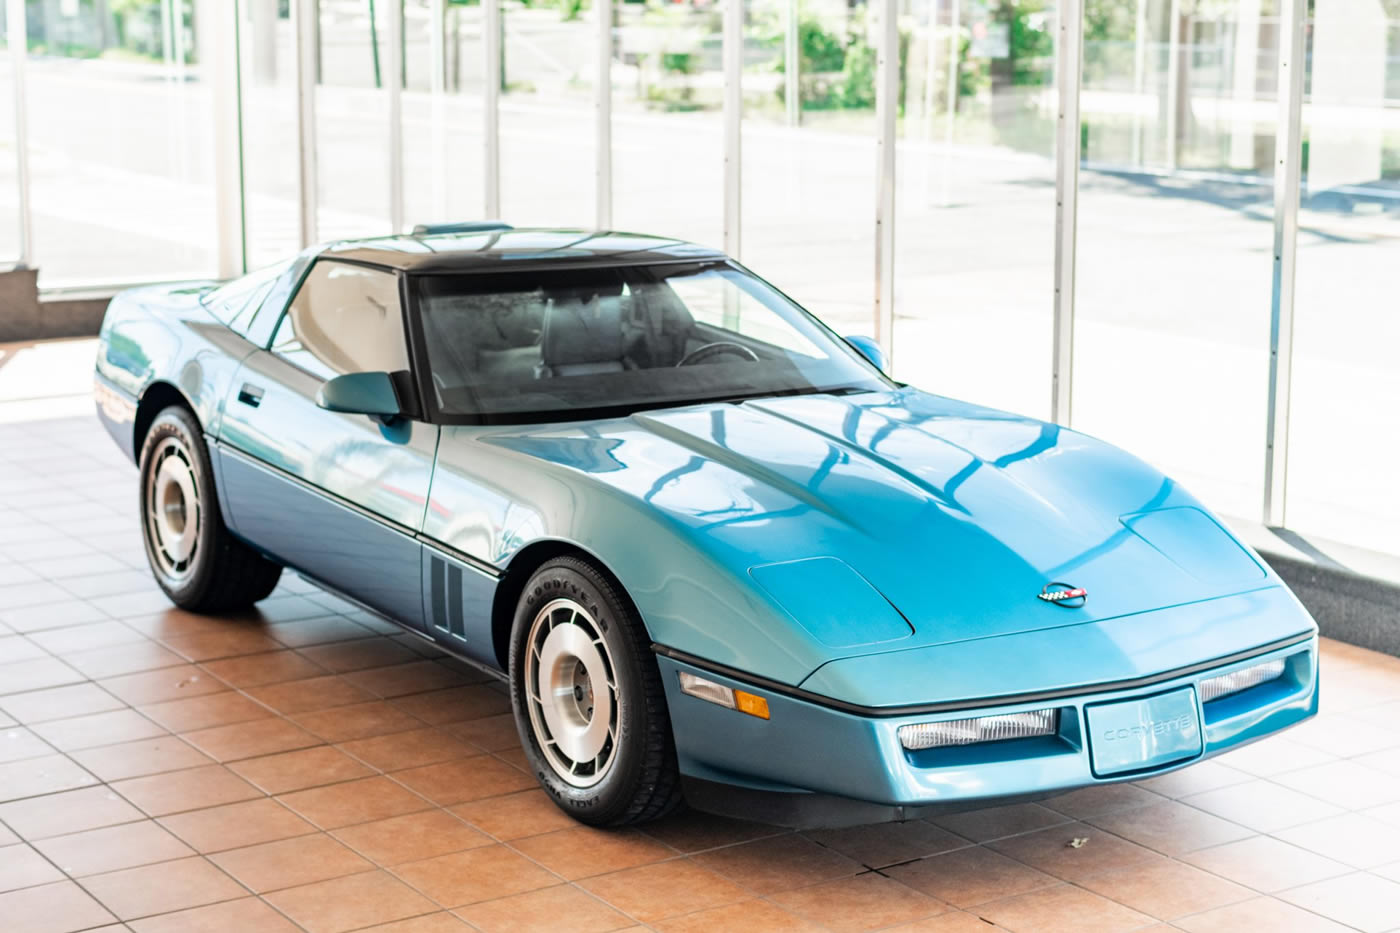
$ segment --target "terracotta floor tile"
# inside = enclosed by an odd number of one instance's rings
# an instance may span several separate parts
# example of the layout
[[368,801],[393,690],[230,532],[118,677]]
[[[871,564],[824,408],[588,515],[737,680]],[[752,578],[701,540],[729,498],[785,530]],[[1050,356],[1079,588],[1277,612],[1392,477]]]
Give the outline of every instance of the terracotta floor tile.
[[224,690],[220,692],[141,706],[140,712],[174,732],[183,733],[269,718],[275,715],[270,710],[237,692]]
[[1161,796],[1130,783],[1115,783],[1090,786],[1051,798],[1043,802],[1043,806],[1076,820],[1082,820],[1162,802]]
[[482,754],[479,749],[449,735],[441,729],[430,727],[346,742],[340,746],[343,750],[381,771],[397,771]]
[[347,680],[364,690],[382,698],[390,698],[441,690],[466,684],[467,678],[443,665],[431,660],[417,660],[407,663],[352,672],[344,675]]
[[1059,884],[1059,880],[981,846],[971,846],[936,856],[886,868],[883,873],[906,885],[959,908],[969,908],[979,904]]
[[782,835],[693,855],[692,859],[696,864],[716,872],[761,895],[802,887],[862,872],[864,868],[861,864],[798,835]]
[[109,692],[133,706],[143,706],[212,693],[222,692],[227,689],[223,683],[194,666],[186,664],[104,679],[98,683]]
[[736,884],[684,858],[649,865],[588,879],[580,885],[612,906],[647,924],[677,916],[749,899],[750,895]]
[[54,754],[56,749],[31,730],[16,726],[0,729],[0,763],[21,760]]
[[441,905],[451,908],[548,887],[559,883],[559,878],[517,853],[502,845],[493,844],[436,857],[402,864],[393,869],[396,875]]
[[[1074,881],[1112,868],[1128,866],[1145,866],[1164,859],[1161,855],[1141,846],[1109,834],[1083,823],[1075,823],[990,842],[989,847],[1000,853],[1029,865],[1040,871],[1068,881]],[[1075,839],[1087,840],[1081,847],[1071,847],[1070,842]]]
[[34,846],[67,874],[76,877],[107,872],[191,856],[195,852],[162,827],[150,820],[100,828],[37,841]]
[[165,729],[132,709],[126,708],[36,724],[30,728],[56,748],[63,751],[72,751],[151,738],[167,734]]
[[567,880],[571,881],[673,858],[679,855],[676,851],[634,830],[602,830],[584,826],[575,827],[519,840],[512,844],[514,848]]
[[426,810],[418,812],[338,829],[333,834],[357,851],[382,866],[390,866],[492,844],[491,838],[475,829],[450,813],[442,810]]
[[1161,920],[1171,920],[1252,898],[1255,892],[1174,860],[1164,860],[1145,866],[1130,866],[1112,869],[1079,881],[1080,885],[1113,901]]
[[930,821],[975,842],[984,842],[1008,836],[1017,835],[1071,822],[1062,814],[1035,803],[1024,803],[990,807],[933,817]]
[[266,900],[311,933],[336,933],[437,911],[437,906],[385,871],[373,871],[274,892],[266,896]]
[[290,716],[293,721],[329,742],[341,742],[421,728],[425,723],[381,700],[370,703],[361,704]]
[[416,659],[416,653],[396,641],[380,636],[307,647],[300,650],[301,654],[327,670],[339,673],[395,665]]
[[217,761],[225,762],[277,753],[322,744],[321,739],[282,718],[267,718],[184,733],[183,738]]
[[64,660],[88,677],[98,679],[115,677],[185,664],[183,658],[156,642],[145,640],[102,649],[77,652],[65,655]]
[[99,783],[97,779],[63,755],[54,754],[0,764],[0,802],[12,801],[24,798],[56,793]]
[[371,695],[354,686],[340,676],[325,676],[248,688],[246,692],[255,699],[285,716],[317,711],[360,703],[372,699]]
[[27,844],[20,843],[0,847],[0,893],[64,880],[64,874],[52,865],[43,855]]
[[0,804],[0,818],[23,838],[33,840],[143,819],[145,815],[109,788],[99,786]]
[[324,617],[270,625],[267,632],[273,639],[290,648],[299,648],[311,645],[369,637],[376,633],[347,619],[335,616]]
[[6,933],[64,933],[91,928],[116,919],[111,913],[73,882],[65,881],[44,886],[27,888],[0,895],[0,917],[4,917]]
[[1091,818],[1087,822],[1114,834],[1168,855],[1177,855],[1198,849],[1233,841],[1253,835],[1253,831],[1191,806],[1174,801],[1165,801],[1161,803]]
[[209,757],[176,736],[167,735],[159,737],[71,752],[71,757],[104,782],[113,782],[129,778],[211,764]]
[[1334,815],[1340,812],[1339,808],[1302,793],[1265,780],[1257,780],[1244,784],[1239,784],[1183,798],[1182,802],[1206,811],[1259,832],[1271,832]]
[[483,684],[476,684],[428,693],[400,697],[392,701],[395,706],[428,723],[437,725],[507,713],[511,709],[508,697],[494,686]]
[[195,857],[91,876],[83,880],[83,887],[120,919],[127,920],[238,898],[246,894],[243,888],[205,859]]
[[1136,782],[1137,786],[1169,798],[1174,799],[1252,780],[1252,775],[1214,760],[1206,760],[1158,777]]
[[[765,931],[769,933],[818,933],[829,928],[811,922],[768,901],[754,899],[703,910],[659,922],[655,927],[663,933],[711,933],[722,930]],[[978,920],[981,928],[974,933],[990,933],[992,928]]]
[[366,777],[372,775],[371,769],[335,748],[328,746],[319,746],[231,762],[229,768],[267,793],[278,794]]
[[313,677],[326,673],[323,669],[297,652],[286,649],[203,662],[200,666],[232,687],[245,688]]
[[184,635],[169,636],[161,639],[162,643],[171,650],[191,661],[200,662],[267,652],[279,649],[281,645],[256,629],[231,627],[224,631]]
[[[459,913],[475,927],[486,933],[554,933],[566,929],[575,933],[602,933],[630,925],[632,921],[578,888],[568,885],[559,885],[508,897],[478,903],[460,909]],[[708,930],[736,929],[732,926],[713,925]],[[755,924],[744,928],[758,931],[759,926]]]
[[554,804],[543,791],[536,789],[468,802],[451,808],[454,812],[485,832],[503,840],[512,840],[579,825]]
[[1362,809],[1400,800],[1400,781],[1393,775],[1353,760],[1343,759],[1276,775],[1272,779],[1277,783],[1298,790],[1337,806],[1349,809]]
[[262,798],[171,815],[160,819],[161,824],[202,853],[223,851],[313,833],[316,828],[274,800]]
[[83,682],[85,676],[57,658],[41,657],[0,665],[0,696],[37,690],[57,686]]
[[492,797],[537,786],[534,778],[492,757],[479,756],[393,772],[393,777],[440,806],[450,806],[481,798]]
[[473,745],[488,751],[496,751],[520,746],[518,729],[513,714],[503,713],[495,715],[445,724],[441,728],[446,732]]
[[977,911],[978,915],[1015,933],[1114,933],[1139,929],[1151,923],[1150,917],[1077,887],[1064,885],[1043,889],[982,905]]
[[129,926],[137,933],[297,933],[298,928],[266,903],[254,897],[237,899],[134,921]]
[[261,792],[222,766],[212,765],[204,767],[126,780],[112,785],[115,790],[151,816],[162,816],[189,810],[204,808],[263,796]]
[[386,777],[374,777],[304,790],[282,795],[278,799],[323,829],[332,829],[391,817],[430,808],[429,802]]
[[1369,868],[1400,860],[1400,834],[1393,825],[1361,814],[1349,813],[1275,832],[1276,837],[1323,856],[1359,868]]
[[968,844],[963,838],[921,820],[899,823],[885,823],[834,830],[816,831],[804,833],[811,839],[871,868],[878,868],[955,849]]
[[786,909],[835,931],[860,931],[878,929],[912,921],[944,912],[947,908],[943,902],[912,889],[878,873],[868,872],[863,874],[775,894],[770,899]]
[[1341,924],[1271,897],[1260,897],[1177,920],[1175,925],[1191,933],[1240,933],[1244,931],[1258,931],[1270,933],[1355,933],[1351,929]]
[[765,837],[785,834],[785,830],[766,824],[737,820],[686,809],[657,821],[639,825],[639,830],[682,853],[691,854],[710,849],[742,843]]
[[373,869],[373,864],[324,833],[316,833],[218,853],[210,859],[249,889],[259,894],[280,889],[313,883]]
[[1348,866],[1269,836],[1258,836],[1186,854],[1184,860],[1217,875],[1259,891],[1273,892],[1348,873]]
[[125,703],[93,684],[85,683],[32,692],[0,697],[0,708],[20,722],[32,725],[43,722],[125,708]]

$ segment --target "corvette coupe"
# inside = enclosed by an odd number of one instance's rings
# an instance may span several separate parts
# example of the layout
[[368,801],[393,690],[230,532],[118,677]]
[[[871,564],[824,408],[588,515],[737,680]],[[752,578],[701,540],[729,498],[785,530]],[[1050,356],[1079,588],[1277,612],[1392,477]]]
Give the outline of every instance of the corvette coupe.
[[1281,580],[1189,493],[1144,462],[1080,432],[920,391],[886,377],[879,348],[866,338],[843,338],[722,252],[647,235],[464,224],[318,247],[229,283],[190,283],[125,291],[112,301],[101,330],[95,397],[105,428],[139,467],[141,528],[154,577],[176,605],[200,613],[246,607],[269,595],[286,567],[507,681],[521,741],[532,772],[559,806],[586,824],[617,825],[657,818],[681,804],[805,827],[907,819],[924,812],[1151,776],[1192,764],[1303,721],[1317,712],[1317,626]]

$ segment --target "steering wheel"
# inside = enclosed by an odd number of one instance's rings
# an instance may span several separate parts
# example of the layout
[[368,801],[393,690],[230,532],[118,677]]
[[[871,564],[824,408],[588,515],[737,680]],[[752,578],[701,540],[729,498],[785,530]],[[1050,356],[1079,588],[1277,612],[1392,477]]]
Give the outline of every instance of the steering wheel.
[[708,361],[714,357],[728,354],[742,357],[751,362],[758,362],[760,358],[753,350],[740,344],[726,341],[722,341],[706,344],[684,355],[681,360],[677,362],[676,367],[692,365]]

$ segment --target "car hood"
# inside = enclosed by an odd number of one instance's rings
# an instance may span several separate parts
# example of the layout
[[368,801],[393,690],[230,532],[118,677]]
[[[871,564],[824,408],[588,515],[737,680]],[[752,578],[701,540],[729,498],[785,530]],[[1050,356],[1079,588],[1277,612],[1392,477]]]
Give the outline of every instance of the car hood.
[[[1104,443],[1061,427],[903,388],[883,393],[803,396],[655,411],[589,425],[581,437],[578,426],[517,429],[480,439],[583,473],[664,517],[709,558],[754,581],[754,588],[828,647],[827,658],[909,648],[1086,623],[1243,592],[1272,584],[1267,570],[1188,494],[1148,465]],[[847,611],[869,620],[867,638],[840,631],[835,643],[822,627]],[[1053,603],[1037,598],[1053,582],[1087,590],[1087,599]],[[861,579],[889,604],[870,599]],[[891,622],[890,606],[909,623]]]

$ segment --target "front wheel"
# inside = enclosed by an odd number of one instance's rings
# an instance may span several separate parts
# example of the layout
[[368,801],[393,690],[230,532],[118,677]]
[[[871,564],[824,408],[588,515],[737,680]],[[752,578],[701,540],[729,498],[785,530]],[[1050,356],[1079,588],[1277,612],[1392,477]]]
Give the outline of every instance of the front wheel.
[[266,559],[232,536],[224,525],[216,497],[208,451],[196,418],[185,407],[171,406],[158,413],[146,436],[140,458],[140,503],[143,537],[148,560],[157,583],[177,607],[198,613],[246,607],[268,596],[277,584],[282,568]]
[[678,770],[661,678],[640,618],[620,590],[592,565],[575,557],[560,557],[545,564],[528,580],[514,618],[510,655],[513,709],[526,756],[540,783],[560,807],[580,821],[594,826],[614,826],[651,820],[670,812],[681,802]]

